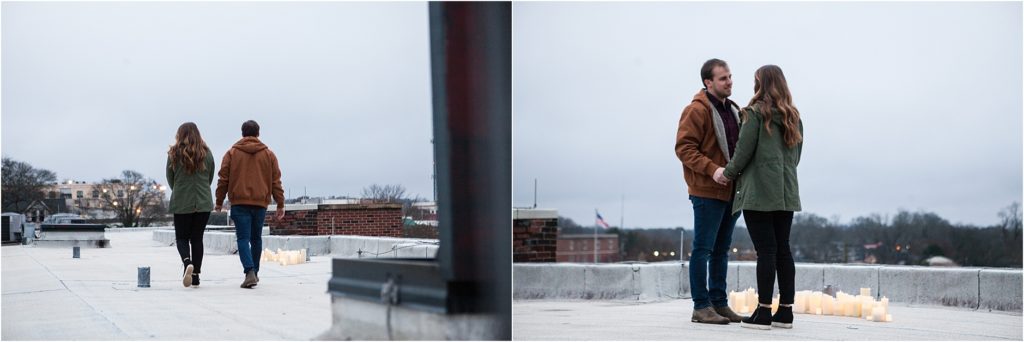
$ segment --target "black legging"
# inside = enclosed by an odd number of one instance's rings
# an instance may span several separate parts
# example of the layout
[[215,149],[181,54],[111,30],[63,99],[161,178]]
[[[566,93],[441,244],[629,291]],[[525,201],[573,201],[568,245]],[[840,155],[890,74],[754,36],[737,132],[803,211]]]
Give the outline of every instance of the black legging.
[[793,211],[760,211],[744,210],[743,214],[749,234],[754,245],[757,255],[756,273],[758,292],[758,301],[763,304],[771,304],[774,290],[774,283],[777,273],[780,292],[780,304],[793,304],[795,293],[795,267],[789,243],[790,232],[793,218]]
[[186,214],[174,214],[174,225],[177,249],[183,262],[186,258],[190,258],[194,268],[193,273],[200,274],[203,255],[203,234],[211,212],[197,212]]

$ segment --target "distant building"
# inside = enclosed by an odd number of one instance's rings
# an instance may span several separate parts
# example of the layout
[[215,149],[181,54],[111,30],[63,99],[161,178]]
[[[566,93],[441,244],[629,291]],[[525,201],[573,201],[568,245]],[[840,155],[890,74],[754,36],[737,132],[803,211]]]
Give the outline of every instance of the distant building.
[[[25,214],[33,219],[37,211],[46,213],[44,217],[54,213],[70,213],[99,218],[110,218],[115,216],[113,212],[105,209],[101,191],[92,189],[97,184],[83,181],[67,180],[55,183],[44,190],[46,197],[43,201],[45,204],[45,208],[38,206],[29,208]],[[119,190],[112,194],[115,198],[125,198],[125,191]],[[156,185],[161,193],[165,193],[160,197],[166,197],[166,188],[162,185]]]
[[[564,235],[560,235],[557,240],[556,259],[557,262],[584,262],[593,263],[595,256],[595,236],[592,234],[568,234]],[[621,261],[619,250],[619,237],[615,234],[596,234],[597,262],[616,262]]]

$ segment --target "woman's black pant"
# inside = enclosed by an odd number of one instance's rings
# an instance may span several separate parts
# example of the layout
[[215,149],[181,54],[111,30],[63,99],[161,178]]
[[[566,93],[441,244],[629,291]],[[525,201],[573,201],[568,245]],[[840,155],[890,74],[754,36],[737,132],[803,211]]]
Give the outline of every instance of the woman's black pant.
[[749,234],[756,250],[757,258],[756,273],[758,292],[758,301],[763,304],[771,304],[774,290],[774,282],[777,275],[780,292],[780,304],[793,304],[795,293],[795,267],[789,243],[790,232],[793,218],[793,211],[760,211],[744,210],[743,214]]
[[210,212],[195,212],[197,213],[179,214],[174,214],[174,225],[177,249],[184,264],[185,259],[190,259],[194,267],[193,273],[200,274],[203,256],[203,237],[206,225],[210,216]]

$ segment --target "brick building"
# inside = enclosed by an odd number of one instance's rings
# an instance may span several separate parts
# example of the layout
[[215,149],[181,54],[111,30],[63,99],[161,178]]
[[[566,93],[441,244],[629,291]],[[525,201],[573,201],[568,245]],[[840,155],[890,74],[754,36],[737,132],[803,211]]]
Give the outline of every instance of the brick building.
[[558,236],[558,217],[557,210],[539,209],[514,209],[513,216],[513,262],[556,262],[556,243]]
[[[558,237],[557,242],[556,258],[557,262],[582,262],[593,263],[595,258],[595,236],[592,234],[566,234]],[[621,261],[619,250],[619,239],[617,234],[596,234],[597,254],[597,258],[598,262],[616,262]]]
[[402,205],[397,203],[375,203],[373,204],[297,204],[285,205],[285,217],[280,222],[272,219],[277,214],[273,206],[266,212],[265,224],[270,227],[270,235],[348,235],[402,237]]

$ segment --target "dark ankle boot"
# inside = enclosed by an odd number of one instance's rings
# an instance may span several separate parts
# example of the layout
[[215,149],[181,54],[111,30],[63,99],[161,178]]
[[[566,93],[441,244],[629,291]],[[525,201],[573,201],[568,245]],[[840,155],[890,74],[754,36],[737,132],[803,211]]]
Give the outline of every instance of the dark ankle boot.
[[200,285],[200,281],[199,274],[197,273],[193,273],[192,276],[192,286],[195,287]]
[[182,282],[183,286],[187,287],[191,286],[193,282],[192,277],[194,266],[189,258],[185,258],[183,261],[185,265]]
[[760,304],[750,317],[744,318],[741,322],[741,326],[747,328],[766,330],[770,330],[772,323],[772,318],[771,307],[760,306]]
[[792,306],[783,306],[779,305],[777,312],[772,316],[772,327],[786,328],[788,329],[792,328],[793,318]]

